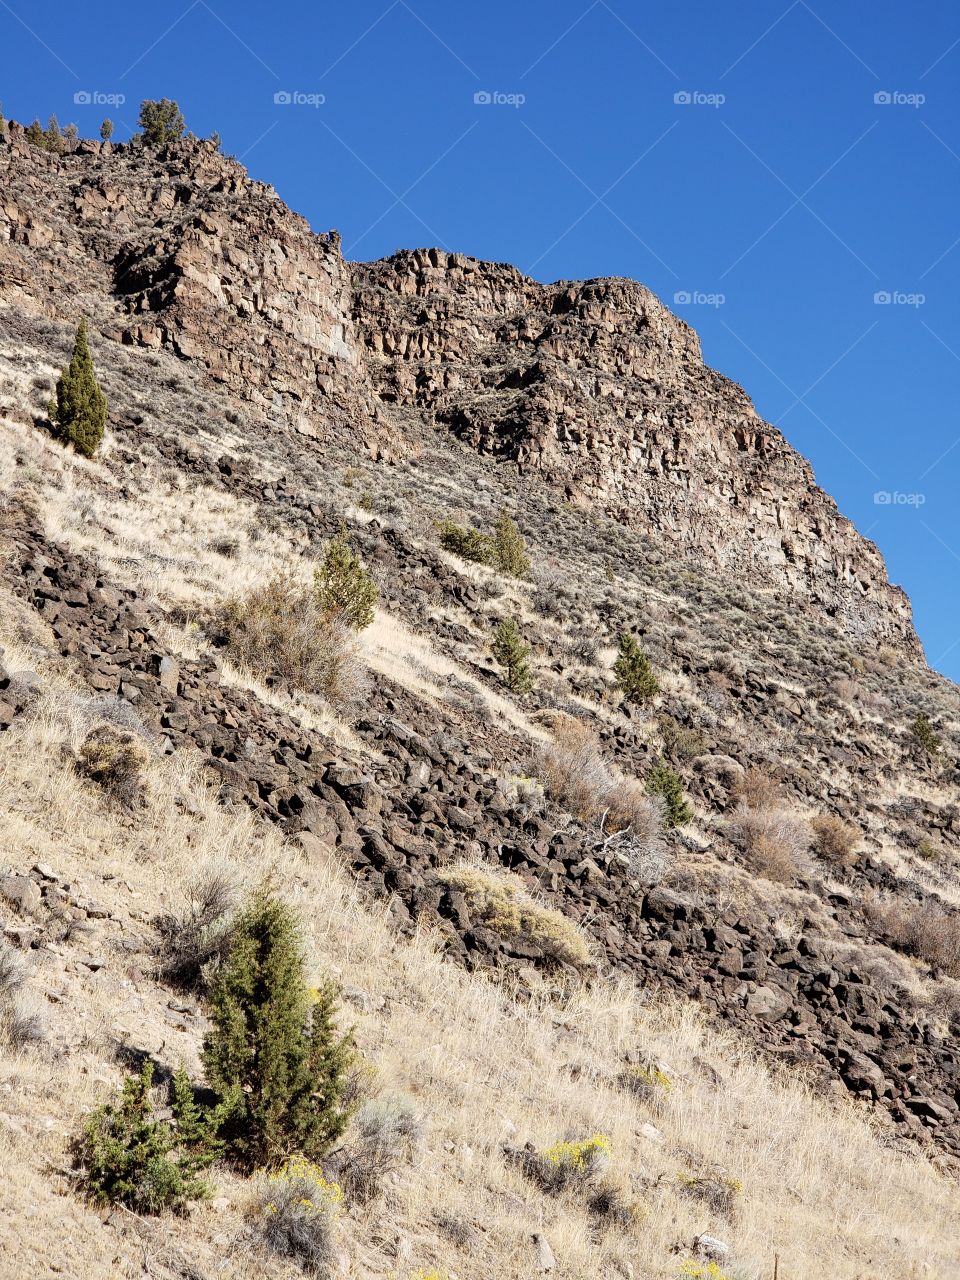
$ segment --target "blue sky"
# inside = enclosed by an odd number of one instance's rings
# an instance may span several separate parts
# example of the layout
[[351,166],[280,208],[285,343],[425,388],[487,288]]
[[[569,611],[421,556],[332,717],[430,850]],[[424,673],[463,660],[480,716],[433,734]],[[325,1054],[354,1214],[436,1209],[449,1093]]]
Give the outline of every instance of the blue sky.
[[543,280],[622,274],[642,280],[700,332],[706,360],[743,385],[759,407],[813,463],[819,482],[886,555],[892,578],[908,590],[930,663],[960,680],[960,505],[954,494],[960,463],[960,117],[955,109],[960,57],[960,7],[886,0],[692,0],[675,7],[617,0],[499,0],[454,4],[437,0],[356,0],[351,4],[183,0],[164,6],[93,0],[82,6],[0,0],[0,98],[9,117],[73,120],[90,136],[108,114],[126,137],[144,97],[174,96],[197,134],[220,131],[224,146],[320,230],[340,228],[349,257],[376,258],[404,246],[437,245],[516,265]]

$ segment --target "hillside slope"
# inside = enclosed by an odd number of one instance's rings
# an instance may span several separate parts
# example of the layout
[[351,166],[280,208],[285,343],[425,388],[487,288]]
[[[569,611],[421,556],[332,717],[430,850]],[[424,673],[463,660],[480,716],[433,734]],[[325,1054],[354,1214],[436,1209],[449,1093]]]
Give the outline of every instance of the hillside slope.
[[[881,558],[814,485],[809,467],[729,382],[703,367],[695,335],[640,286],[623,280],[541,286],[510,269],[427,249],[356,267],[207,142],[182,142],[162,152],[87,142],[61,158],[30,147],[15,126],[0,150],[0,597],[3,934],[27,959],[48,1026],[46,1043],[3,1055],[7,1169],[29,1157],[20,1200],[35,1199],[45,1232],[67,1211],[75,1254],[67,1274],[287,1275],[240,1219],[250,1189],[223,1173],[221,1207],[180,1224],[97,1220],[60,1195],[69,1130],[134,1050],[195,1067],[204,1014],[157,979],[155,918],[218,853],[247,887],[272,868],[307,920],[312,962],[352,990],[365,1054],[429,1113],[431,1136],[376,1209],[347,1215],[348,1273],[406,1279],[438,1265],[463,1278],[542,1274],[531,1233],[548,1235],[559,1275],[677,1276],[704,1230],[729,1242],[731,1276],[821,1276],[957,1275],[955,1174],[960,1156],[960,834],[957,689],[924,666],[904,595],[888,583]],[[328,699],[238,662],[216,621],[220,606],[283,573],[307,585],[326,541],[343,526],[380,584],[380,608],[359,644],[354,683]],[[644,1211],[629,1227],[598,1224],[581,1202],[548,1199],[504,1161],[504,1143],[546,1144],[599,1129],[613,1138],[617,1176]],[[90,317],[95,364],[111,405],[107,437],[95,461],[78,458],[52,438],[45,410],[81,312]],[[70,753],[99,719],[133,727],[150,749],[148,808],[119,815],[74,772]],[[547,934],[492,926],[461,867],[475,877],[512,873],[590,947],[576,974]],[[607,796],[634,796],[664,763],[676,773],[691,809],[688,822],[626,841],[611,829]],[[451,518],[488,531],[504,508],[519,522],[532,564],[521,579],[449,553],[436,525]],[[648,706],[625,705],[611,671],[619,635],[639,637],[661,686]],[[509,616],[532,644],[533,691],[511,694],[490,652],[492,629]],[[737,1205],[691,1205],[684,1178],[730,1177],[744,1183]],[[630,1092],[629,1067],[660,1061],[675,1086],[663,1097]],[[573,727],[596,741],[574,764],[590,794],[556,782]],[[61,893],[93,934],[62,933]],[[97,1272],[92,1258],[123,1243],[122,1260]],[[87,1077],[83,1089],[65,1092],[63,1062]]]

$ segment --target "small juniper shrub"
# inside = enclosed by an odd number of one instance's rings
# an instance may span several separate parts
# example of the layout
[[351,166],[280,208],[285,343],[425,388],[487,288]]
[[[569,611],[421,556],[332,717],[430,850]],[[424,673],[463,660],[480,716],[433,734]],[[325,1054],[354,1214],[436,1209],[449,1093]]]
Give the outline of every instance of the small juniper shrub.
[[348,1141],[332,1159],[337,1179],[348,1201],[362,1205],[372,1202],[381,1194],[386,1181],[411,1156],[423,1137],[424,1128],[420,1113],[410,1098],[398,1097],[371,1099],[361,1107],[354,1121]]
[[648,658],[633,635],[626,631],[619,637],[618,654],[613,669],[616,682],[625,702],[630,704],[643,705],[650,702],[659,691],[659,685]]
[[741,1181],[726,1175],[714,1174],[697,1175],[684,1173],[679,1173],[676,1178],[677,1187],[681,1194],[706,1204],[712,1212],[723,1216],[730,1221],[734,1219],[743,1188]]
[[511,576],[520,579],[527,577],[531,568],[525,541],[517,526],[505,510],[501,510],[497,520],[493,537],[493,561],[497,568]]
[[232,925],[238,903],[237,881],[229,874],[218,869],[201,873],[188,887],[183,906],[179,911],[167,913],[158,917],[157,926],[160,936],[159,959],[160,976],[166,981],[186,990],[206,990],[216,970],[229,949]]
[[492,646],[493,656],[501,668],[503,681],[506,687],[513,693],[520,695],[530,692],[533,686],[533,679],[528,660],[530,653],[530,647],[524,639],[518,625],[513,618],[505,618],[496,625]]
[[575,924],[560,912],[544,906],[533,899],[520,878],[508,872],[489,872],[469,865],[442,870],[437,873],[437,882],[463,895],[471,918],[508,941],[514,940],[539,949],[547,963],[560,964],[579,969],[588,966],[591,956],[586,940]]
[[927,759],[932,760],[938,756],[941,746],[941,740],[934,730],[930,720],[922,713],[917,715],[911,727],[911,734],[915,744]]
[[257,1212],[260,1229],[269,1248],[278,1255],[295,1259],[307,1274],[322,1277],[329,1276],[336,1264],[338,1256],[337,1240],[338,1222],[343,1193],[339,1184],[327,1180],[320,1168],[301,1156],[293,1156],[275,1173],[264,1178],[259,1189]]
[[133,809],[144,805],[146,797],[146,784],[142,774],[150,756],[141,737],[134,733],[105,722],[91,728],[82,741],[75,758],[75,768],[81,776],[96,784],[115,805],[126,809]]
[[298,925],[289,907],[264,888],[256,893],[236,920],[226,958],[215,979],[211,996],[210,1027],[202,1055],[208,1081],[225,1106],[224,1136],[229,1154],[244,1168],[273,1165],[297,1151],[312,1159],[325,1154],[346,1130],[350,1117],[344,1098],[354,1053],[352,1034],[340,1035],[336,1029],[337,1003],[332,985],[326,982],[311,993],[305,979],[302,945]]
[[112,138],[114,130],[113,122],[109,118],[105,118],[101,124],[100,129],[100,136],[103,141],[108,141]]
[[64,140],[62,132],[56,115],[52,113],[49,119],[46,134],[46,149],[54,154],[62,155],[65,149]]
[[351,547],[345,534],[341,533],[327,543],[322,561],[314,576],[314,589],[319,606],[322,612],[358,631],[365,629],[373,620],[379,593],[375,582]]
[[436,522],[441,548],[468,562],[488,565],[493,562],[494,554],[493,538],[469,526],[461,526],[450,520],[446,519]]
[[107,401],[96,379],[89,343],[86,319],[82,317],[77,330],[71,359],[57,381],[55,400],[49,405],[49,414],[60,438],[88,458],[93,457],[103,438],[108,414]]
[[813,846],[815,853],[835,867],[845,869],[854,865],[857,860],[856,848],[859,842],[859,833],[856,827],[834,815],[827,814],[815,816],[810,823],[814,838]]
[[665,805],[665,822],[668,827],[673,828],[684,825],[693,817],[692,812],[684,796],[682,781],[678,774],[661,760],[652,765],[646,784],[648,792],[652,795],[661,797]]
[[172,1078],[169,1101],[172,1121],[160,1118],[151,1098],[153,1067],[147,1060],[140,1073],[127,1078],[118,1101],[101,1106],[89,1116],[79,1139],[74,1143],[74,1161],[78,1181],[90,1198],[100,1204],[119,1203],[139,1213],[158,1213],[165,1208],[183,1213],[191,1201],[208,1196],[209,1187],[200,1175],[218,1158],[220,1147],[215,1132],[222,1117],[219,1111],[203,1113],[194,1100],[192,1084],[182,1069]]
[[59,125],[56,115],[52,114],[49,118],[47,129],[43,129],[38,120],[34,120],[25,131],[25,135],[28,142],[39,149],[61,156],[67,148],[66,141],[75,142],[76,138],[76,125],[67,125],[66,138]]
[[447,551],[468,562],[492,566],[513,577],[522,579],[528,576],[531,567],[525,541],[516,524],[505,510],[500,511],[492,536],[470,526],[462,526],[447,518],[436,522],[440,545]]

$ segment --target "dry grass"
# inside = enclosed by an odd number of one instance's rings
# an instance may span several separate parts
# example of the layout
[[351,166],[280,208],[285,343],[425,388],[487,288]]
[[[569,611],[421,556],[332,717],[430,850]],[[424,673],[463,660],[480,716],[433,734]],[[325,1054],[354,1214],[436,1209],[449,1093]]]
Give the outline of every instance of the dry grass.
[[906,902],[892,898],[864,898],[864,909],[868,917],[894,948],[923,961],[933,969],[953,978],[960,978],[960,911],[945,909],[930,899],[921,903]]
[[586,939],[573,923],[560,912],[546,907],[531,896],[520,878],[510,873],[472,866],[462,866],[438,872],[438,879],[447,886],[463,894],[472,919],[509,941],[532,945],[539,949],[547,959],[580,968],[590,964],[590,952]]
[[767,772],[752,766],[732,787],[732,797],[736,802],[736,809],[725,825],[728,836],[742,852],[749,867],[753,872],[773,882],[788,885],[806,868],[808,854],[814,836],[808,823],[782,806],[780,788]]
[[[151,1042],[163,1060],[196,1070],[202,1026],[169,1012],[169,991],[141,974],[132,990],[130,942],[200,868],[226,860],[247,883],[268,872],[301,913],[314,964],[367,994],[372,1012],[358,1017],[358,1041],[386,1087],[410,1093],[430,1121],[430,1136],[371,1212],[351,1212],[341,1222],[347,1277],[410,1279],[420,1269],[453,1271],[463,1280],[538,1276],[531,1236],[545,1234],[557,1259],[555,1280],[617,1275],[674,1280],[696,1234],[707,1229],[732,1243],[738,1275],[769,1277],[776,1251],[782,1276],[831,1276],[831,1280],[910,1275],[945,1280],[954,1275],[960,1194],[920,1157],[888,1149],[853,1107],[834,1108],[794,1079],[773,1077],[729,1035],[710,1030],[690,1006],[650,1003],[628,983],[608,983],[516,1004],[506,989],[444,963],[430,937],[397,941],[386,911],[368,911],[335,861],[309,863],[246,813],[219,810],[184,759],[151,761],[148,805],[135,826],[106,809],[59,758],[60,744],[82,734],[73,703],[48,693],[35,720],[0,743],[0,820],[8,853],[22,869],[41,858],[112,912],[100,945],[107,962],[94,973],[77,964],[74,951],[38,953],[45,985],[67,996],[50,1005],[52,1048],[0,1058],[0,1172],[7,1197],[0,1247],[22,1275],[82,1275],[88,1280],[193,1270],[239,1280],[296,1275],[291,1263],[260,1252],[243,1229],[253,1190],[223,1170],[216,1174],[216,1201],[180,1224],[107,1222],[61,1191],[65,1142],[87,1108],[121,1079],[112,1044]],[[597,1233],[589,1208],[574,1198],[546,1196],[500,1154],[503,1141],[546,1149],[566,1137],[609,1136],[611,1176],[649,1212],[641,1221]],[[628,1049],[667,1064],[673,1087],[654,1115],[618,1083]],[[679,1188],[678,1175],[701,1176],[720,1167],[743,1184],[733,1225]]]
[[751,870],[767,879],[777,883],[788,884],[794,880],[804,864],[804,858],[810,846],[810,833],[808,825],[801,819],[783,810],[753,810],[743,806],[736,811],[726,827],[732,839],[740,846]]
[[776,807],[780,800],[780,785],[760,768],[754,766],[746,769],[744,775],[736,781],[731,790],[732,799],[740,806],[750,810],[767,810]]
[[853,825],[833,815],[816,815],[810,823],[814,838],[813,846],[816,853],[834,866],[844,869],[851,866],[858,860],[856,851],[860,838],[860,833]]
[[429,702],[442,701],[447,695],[446,686],[452,678],[464,685],[483,703],[494,720],[522,733],[533,741],[545,741],[547,735],[537,726],[509,699],[488,688],[484,683],[439,651],[427,637],[413,630],[394,614],[378,609],[372,624],[361,633],[359,639],[365,659],[372,670],[379,672]]
[[146,802],[143,774],[150,755],[142,739],[135,734],[109,723],[103,723],[92,727],[83,739],[76,754],[76,768],[78,773],[101,788],[113,802],[127,809],[135,808]]
[[251,588],[245,595],[229,597],[218,614],[214,625],[223,633],[228,653],[236,665],[264,678],[316,694],[345,716],[356,710],[369,695],[369,678],[352,629],[320,606],[316,593],[287,571]]

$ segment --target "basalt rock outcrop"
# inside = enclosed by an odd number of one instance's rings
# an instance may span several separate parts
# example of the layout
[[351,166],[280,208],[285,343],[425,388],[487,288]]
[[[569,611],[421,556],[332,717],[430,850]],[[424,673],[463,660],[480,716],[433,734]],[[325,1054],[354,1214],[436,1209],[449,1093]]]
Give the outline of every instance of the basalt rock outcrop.
[[406,251],[372,264],[345,264],[336,232],[317,235],[267,187],[207,142],[189,139],[156,152],[138,145],[86,141],[62,157],[31,147],[15,124],[0,147],[0,300],[71,320],[83,308],[105,336],[150,348],[163,346],[203,366],[232,394],[300,437],[354,439],[378,457],[394,458],[421,448],[426,428],[440,424],[472,449],[515,463],[523,473],[554,486],[566,498],[652,531],[678,555],[693,557],[761,588],[775,588],[837,620],[857,644],[891,644],[912,658],[921,655],[906,596],[888,581],[882,557],[815,484],[811,468],[755,410],[743,390],[703,364],[697,335],[642,285],[622,278],[541,285],[515,269],[433,249]]
[[363,438],[374,451],[386,446],[390,431],[360,372],[358,353],[349,328],[350,278],[336,231],[315,235],[305,220],[289,210],[269,185],[252,180],[239,163],[220,154],[210,142],[190,140],[157,151],[131,145],[83,141],[76,152],[55,156],[31,146],[15,124],[6,147],[0,144],[0,297],[57,315],[83,308],[109,337],[147,348],[167,347],[184,358],[199,362],[229,391],[301,434],[316,437],[335,432]]
[[354,320],[372,379],[382,400],[422,408],[479,451],[514,460],[522,470],[558,486],[569,500],[600,507],[624,523],[640,522],[683,550],[761,583],[777,583],[839,618],[854,637],[894,639],[913,652],[918,648],[905,595],[888,583],[882,557],[839,513],[833,500],[815,485],[812,469],[775,428],[762,420],[741,388],[703,364],[698,336],[642,285],[623,278],[542,285],[513,269],[433,249],[399,253],[392,258],[355,268]]

